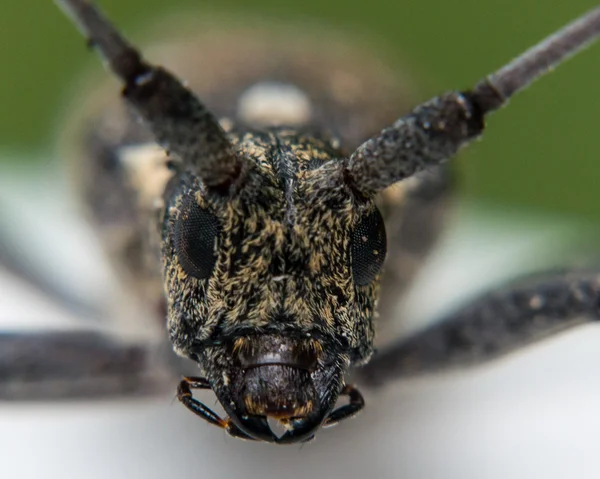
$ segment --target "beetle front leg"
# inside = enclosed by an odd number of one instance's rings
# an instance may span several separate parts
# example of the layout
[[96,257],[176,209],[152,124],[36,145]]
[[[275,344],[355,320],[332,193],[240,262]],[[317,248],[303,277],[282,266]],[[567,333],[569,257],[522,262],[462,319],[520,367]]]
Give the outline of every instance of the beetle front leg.
[[130,396],[153,395],[170,390],[172,376],[168,370],[166,348],[122,342],[101,333],[82,331],[54,332],[14,333],[6,332],[0,334],[0,400],[53,400],[83,398],[100,398]]
[[420,332],[398,342],[372,359],[370,363],[357,371],[362,383],[374,386],[380,385],[390,380],[434,372],[442,372],[452,368],[476,365],[496,358],[531,343],[572,327],[600,319],[600,274],[592,272],[572,272],[563,274],[551,273],[526,280],[505,288],[491,291]]

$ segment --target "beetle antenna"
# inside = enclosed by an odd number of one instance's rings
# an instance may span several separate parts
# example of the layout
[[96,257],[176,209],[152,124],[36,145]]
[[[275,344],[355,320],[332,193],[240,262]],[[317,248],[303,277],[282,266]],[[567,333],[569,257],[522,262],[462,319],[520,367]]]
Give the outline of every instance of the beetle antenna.
[[472,94],[476,97],[485,98],[489,96],[489,89],[493,90],[498,99],[496,103],[487,105],[486,113],[494,110],[505,104],[510,97],[527,87],[536,80],[553,69],[558,65],[588,46],[600,36],[600,6],[582,16],[528,50],[494,73],[481,80],[473,89]]
[[101,55],[109,67],[124,83],[123,96],[151,130],[157,142],[171,154],[175,154],[201,178],[206,186],[220,193],[226,193],[242,172],[243,161],[237,155],[217,119],[177,78],[163,68],[154,66],[144,61],[140,54],[117,30],[104,16],[94,4],[86,0],[54,0],[74,22],[82,33]]
[[510,97],[528,86],[535,80],[590,44],[600,36],[600,6],[596,8],[547,38],[494,73],[480,80],[471,91],[446,93],[416,107],[412,112],[364,143],[354,152],[346,163],[344,177],[352,189],[363,195],[372,195],[392,184],[412,176],[421,171],[437,166],[454,156],[460,148],[482,134],[486,115],[505,105]]

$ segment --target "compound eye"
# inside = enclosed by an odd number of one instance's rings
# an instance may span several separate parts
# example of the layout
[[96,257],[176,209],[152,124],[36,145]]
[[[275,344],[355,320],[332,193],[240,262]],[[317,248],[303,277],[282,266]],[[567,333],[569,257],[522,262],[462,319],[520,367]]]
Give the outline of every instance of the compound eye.
[[376,207],[372,211],[360,219],[353,232],[351,240],[351,250],[352,272],[355,284],[359,286],[365,286],[370,284],[375,280],[379,273],[384,261],[386,253],[386,236],[384,222],[380,212]]
[[176,221],[173,228],[173,243],[181,266],[186,273],[198,279],[205,279],[210,277],[217,259],[217,242],[220,232],[220,225],[216,216],[206,209],[200,207],[192,194],[184,199],[179,217]]

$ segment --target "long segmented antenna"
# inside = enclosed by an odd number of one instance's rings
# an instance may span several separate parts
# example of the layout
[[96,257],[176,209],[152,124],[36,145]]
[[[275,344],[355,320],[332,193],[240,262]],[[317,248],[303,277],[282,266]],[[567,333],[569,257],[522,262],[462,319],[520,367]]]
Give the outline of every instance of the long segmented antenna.
[[[588,46],[600,36],[600,6],[556,32],[477,84],[473,90],[474,95],[487,95],[486,89],[490,88],[495,91],[501,102],[498,107],[502,106],[514,94],[526,88],[533,82],[569,58]],[[490,105],[490,111],[494,108]]]
[[597,7],[527,51],[505,66],[478,82],[472,91],[446,93],[416,107],[411,113],[366,142],[357,149],[346,163],[345,177],[353,189],[363,195],[372,195],[390,185],[424,170],[438,165],[454,156],[457,151],[482,133],[485,115],[505,105],[514,94],[528,86],[535,80],[590,44],[600,36],[600,7]]
[[186,87],[168,71],[145,62],[137,50],[131,46],[91,2],[84,0],[54,0],[62,8],[101,55],[109,67],[125,84],[123,95],[127,101],[150,128],[157,142],[168,151],[180,157],[185,167],[191,168],[203,181],[206,186],[222,193],[227,192],[230,186],[241,174],[243,162],[234,152],[233,148],[218,121]]

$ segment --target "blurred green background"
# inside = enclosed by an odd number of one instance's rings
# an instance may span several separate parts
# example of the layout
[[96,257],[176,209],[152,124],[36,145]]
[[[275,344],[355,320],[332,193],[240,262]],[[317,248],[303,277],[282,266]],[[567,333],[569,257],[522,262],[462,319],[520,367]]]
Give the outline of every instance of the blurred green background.
[[[248,0],[101,0],[101,5],[118,25],[128,31],[137,32],[140,25],[180,6],[197,7],[200,16],[203,9],[264,14],[271,18],[306,19],[371,36],[406,67],[423,100],[446,89],[467,87],[543,37],[594,6],[590,0],[508,0],[483,2],[479,0],[433,1],[417,0],[306,0],[300,1]],[[599,219],[598,182],[600,175],[600,42],[513,100],[509,107],[491,118],[485,140],[471,147],[459,160],[464,195],[523,208],[533,208],[580,215],[592,220]],[[5,114],[0,117],[0,148],[19,158],[52,154],[52,137],[56,132],[61,109],[67,102],[74,78],[84,65],[98,60],[86,51],[82,40],[50,0],[3,1],[0,19],[0,103]]]

